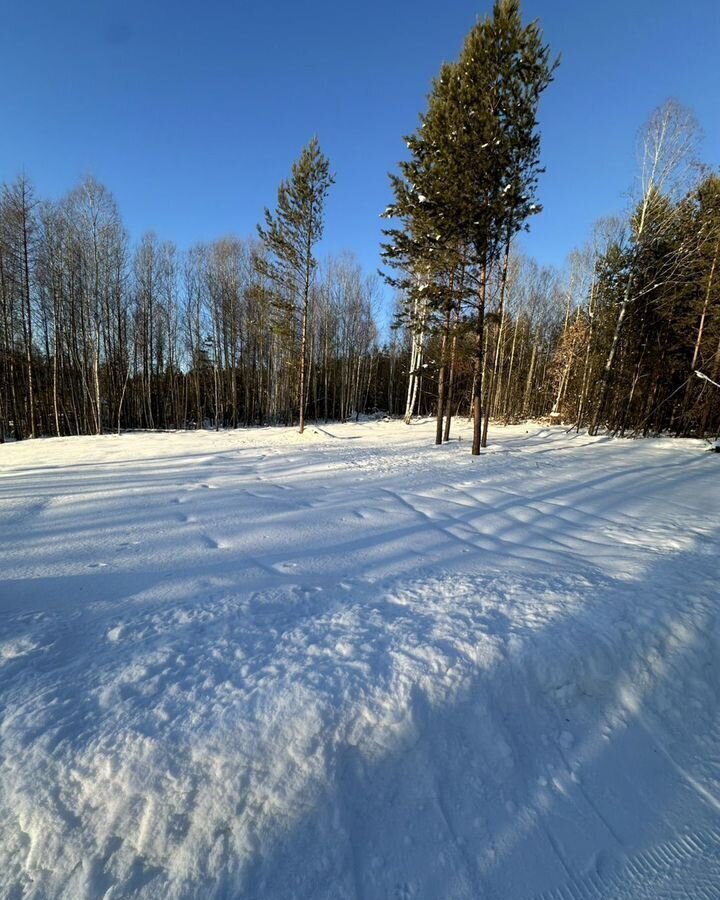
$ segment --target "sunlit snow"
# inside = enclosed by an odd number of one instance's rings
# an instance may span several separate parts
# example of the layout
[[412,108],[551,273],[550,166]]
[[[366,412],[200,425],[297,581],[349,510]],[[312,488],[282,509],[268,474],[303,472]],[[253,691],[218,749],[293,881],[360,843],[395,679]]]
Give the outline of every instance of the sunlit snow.
[[434,423],[365,422],[295,430],[273,429],[49,439],[0,447],[0,895],[14,897],[428,898],[713,897],[720,877],[720,737],[717,615],[719,562],[720,457],[699,441],[612,441],[529,424],[492,431],[490,447],[478,460],[470,456],[466,421],[453,427],[451,444],[433,448]]

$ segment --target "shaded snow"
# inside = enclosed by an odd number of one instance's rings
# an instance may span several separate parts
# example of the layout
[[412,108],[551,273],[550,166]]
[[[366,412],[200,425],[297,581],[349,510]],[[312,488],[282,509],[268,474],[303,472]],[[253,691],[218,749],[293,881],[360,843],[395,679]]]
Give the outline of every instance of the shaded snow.
[[368,423],[309,428],[304,436],[282,429],[44,440],[0,447],[0,895],[36,897],[174,897],[421,898],[714,897],[720,874],[720,739],[717,606],[719,458],[694,441],[611,441],[531,426],[498,430],[487,453],[473,461],[464,422],[452,431],[464,439],[433,449],[434,424]]

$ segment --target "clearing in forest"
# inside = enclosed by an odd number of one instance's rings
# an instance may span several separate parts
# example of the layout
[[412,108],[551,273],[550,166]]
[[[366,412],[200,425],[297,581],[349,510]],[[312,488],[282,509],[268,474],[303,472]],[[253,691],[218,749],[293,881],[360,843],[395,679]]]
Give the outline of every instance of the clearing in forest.
[[530,424],[498,430],[481,458],[469,456],[468,427],[458,422],[449,445],[431,447],[434,423],[364,422],[353,424],[251,430],[48,439],[0,447],[0,895],[15,897],[475,898],[714,898],[720,881],[720,692],[718,606],[720,458],[699,441],[603,439]]

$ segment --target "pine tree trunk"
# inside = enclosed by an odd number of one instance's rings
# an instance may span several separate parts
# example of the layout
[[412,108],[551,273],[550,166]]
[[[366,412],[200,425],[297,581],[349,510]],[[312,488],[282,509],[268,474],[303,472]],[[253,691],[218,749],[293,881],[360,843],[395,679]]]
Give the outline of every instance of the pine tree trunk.
[[307,327],[307,301],[304,301],[303,307],[301,337],[300,360],[300,379],[298,395],[299,395],[299,433],[303,434],[305,425],[305,377],[306,375],[305,362]]
[[486,412],[482,432],[481,445],[484,449],[487,445],[487,437],[490,418],[494,411],[495,397],[504,330],[505,317],[504,312],[504,303],[509,260],[509,252],[510,242],[508,237],[505,247],[501,276],[499,307],[499,323],[497,336],[494,349],[494,355],[486,406]]
[[[451,308],[450,300],[446,301],[445,316],[443,327],[441,342],[440,359],[440,366],[438,374],[438,393],[437,410],[436,433],[435,444],[438,445],[442,444],[443,438],[443,417],[445,405],[446,376],[447,362],[446,358],[447,354],[447,346],[450,328]],[[451,275],[450,288],[452,294],[453,286],[453,278]]]
[[305,395],[306,361],[307,328],[311,270],[311,243],[308,235],[307,244],[307,254],[305,262],[305,279],[303,297],[301,332],[300,363],[299,408],[299,433],[303,435],[305,424]]
[[453,331],[447,393],[446,410],[443,439],[445,443],[449,441],[452,416],[452,411],[454,388],[457,349],[457,322]]
[[483,388],[484,348],[485,331],[484,327],[487,269],[486,263],[483,263],[480,276],[475,342],[473,382],[473,401],[472,405],[473,419],[473,432],[472,455],[476,456],[480,454],[482,434],[482,392]]

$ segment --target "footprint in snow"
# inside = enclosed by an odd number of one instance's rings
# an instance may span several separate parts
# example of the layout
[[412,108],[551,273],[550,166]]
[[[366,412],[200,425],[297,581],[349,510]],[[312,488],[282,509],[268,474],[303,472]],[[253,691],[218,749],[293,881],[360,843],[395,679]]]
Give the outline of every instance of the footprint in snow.
[[177,522],[181,524],[191,524],[197,521],[195,516],[188,514],[179,514],[177,517]]

